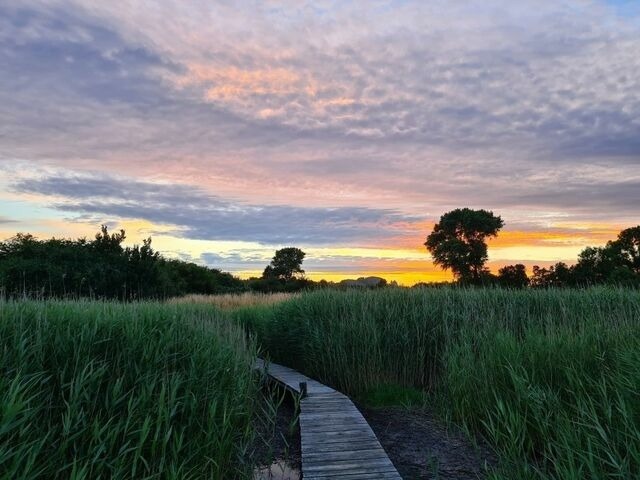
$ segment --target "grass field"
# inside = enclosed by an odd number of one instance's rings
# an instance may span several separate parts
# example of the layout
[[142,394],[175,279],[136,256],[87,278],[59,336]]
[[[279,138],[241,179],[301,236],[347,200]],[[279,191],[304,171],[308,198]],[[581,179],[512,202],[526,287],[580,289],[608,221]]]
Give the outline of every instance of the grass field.
[[250,370],[257,348],[232,317],[253,332],[258,344],[272,359],[295,368],[373,405],[406,404],[434,408],[445,418],[486,439],[497,451],[502,463],[490,476],[497,479],[640,479],[640,291],[598,288],[586,290],[390,289],[367,291],[319,291],[286,298],[203,298],[191,303],[0,302],[0,479],[69,478],[250,479],[252,466],[251,449],[256,440],[255,419],[263,407],[258,383]]
[[486,438],[499,454],[502,466],[491,477],[506,479],[640,479],[640,291],[599,288],[586,290],[533,290],[395,289],[368,291],[317,291],[273,306],[257,306],[234,311],[235,317],[256,334],[260,345],[274,359],[364,400],[383,403],[424,401],[435,406],[442,415]]
[[245,293],[233,294],[205,295],[192,294],[180,297],[171,298],[168,303],[187,304],[199,304],[210,305],[225,310],[234,309],[242,307],[271,305],[294,298],[299,294],[283,292],[266,294],[255,292],[243,292]]
[[243,331],[208,306],[66,302],[0,302],[0,479],[203,479],[250,478],[252,466],[245,461],[253,435],[252,418],[258,396],[257,383],[250,372],[255,352],[253,344],[247,342]]

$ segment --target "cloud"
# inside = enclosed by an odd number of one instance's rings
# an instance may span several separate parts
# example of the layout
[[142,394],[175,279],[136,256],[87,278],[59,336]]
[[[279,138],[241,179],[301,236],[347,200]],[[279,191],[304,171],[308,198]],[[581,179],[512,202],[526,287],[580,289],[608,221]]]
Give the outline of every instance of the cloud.
[[249,249],[237,249],[222,253],[203,252],[200,256],[199,261],[207,265],[232,271],[245,271],[250,270],[261,271],[270,261],[274,251],[270,250],[268,254],[263,252]]
[[[509,212],[516,219],[565,218],[625,220],[634,216],[640,174],[640,25],[603,2],[537,0],[446,2],[298,2],[224,2],[168,0],[150,3],[119,1],[27,0],[0,6],[0,164],[13,165],[18,159],[35,169],[44,164],[76,172],[116,172],[132,181],[129,185],[103,176],[100,184],[85,176],[30,186],[45,195],[67,197],[57,207],[85,216],[140,216],[181,226],[182,234],[202,238],[259,238],[263,242],[292,240],[314,242],[349,241],[373,235],[401,235],[398,216],[438,216],[449,208],[468,205]],[[129,198],[109,190],[124,187]],[[95,188],[99,197],[78,194]],[[237,225],[224,213],[233,209]],[[288,226],[279,233],[273,222]]]
[[512,191],[510,197],[505,200],[510,204],[528,206],[546,206],[554,208],[562,207],[568,211],[580,212],[584,215],[594,215],[593,211],[601,210],[612,212],[608,215],[617,215],[624,214],[632,216],[638,215],[636,205],[640,205],[640,181],[625,181],[613,183],[604,182],[592,183],[585,183],[569,181],[560,188],[542,188],[536,192],[532,192],[516,194]]
[[[169,117],[185,130],[200,134],[190,148],[200,154],[224,138],[232,144],[250,139],[268,143],[269,132],[276,133],[279,143],[302,138],[359,145],[367,141],[387,146],[390,142],[443,147],[458,151],[490,146],[510,153],[542,150],[551,155],[618,155],[637,159],[640,153],[636,135],[640,126],[639,31],[592,3],[528,1],[514,5],[506,1],[428,4],[408,2],[384,8],[354,1],[353,6],[331,5],[320,17],[310,4],[283,1],[277,9],[240,1],[236,7],[197,1],[189,10],[169,1],[142,8],[122,1],[97,6],[85,2],[57,1],[5,8],[4,64],[8,66],[3,92],[15,92],[21,78],[29,77],[27,92],[46,111],[64,102],[83,124],[86,120],[116,136],[123,131],[103,116],[128,117],[143,138],[143,149],[156,139],[158,150],[166,149],[163,133],[184,148],[179,129],[168,127]],[[95,119],[87,105],[95,101],[103,111]],[[136,139],[127,134],[129,149],[137,151]],[[203,125],[223,133],[204,135]],[[66,130],[83,129],[71,121]],[[100,143],[89,144],[91,153]],[[150,125],[141,123],[142,113]]]
[[110,218],[143,219],[157,224],[177,226],[176,234],[192,239],[215,240],[249,240],[266,244],[296,244],[307,245],[360,242],[402,234],[402,223],[418,220],[389,209],[345,207],[339,208],[309,208],[280,205],[251,205],[230,201],[207,193],[196,187],[184,185],[166,185],[102,176],[54,176],[19,180],[13,187],[15,192],[41,195],[54,198],[53,207],[66,212]]

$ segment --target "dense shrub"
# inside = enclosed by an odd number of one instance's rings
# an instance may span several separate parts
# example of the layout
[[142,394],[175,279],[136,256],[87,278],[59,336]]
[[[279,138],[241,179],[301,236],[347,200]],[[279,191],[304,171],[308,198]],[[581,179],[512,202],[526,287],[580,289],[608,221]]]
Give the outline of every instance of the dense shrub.
[[7,297],[32,297],[41,298],[80,297],[129,300],[136,299],[163,298],[191,293],[204,294],[239,292],[245,289],[242,281],[221,271],[178,260],[167,260],[151,248],[151,239],[144,240],[143,246],[123,247],[125,232],[110,234],[104,226],[92,242],[85,239],[72,240],[58,239],[38,240],[30,235],[18,235],[0,244],[0,293]]

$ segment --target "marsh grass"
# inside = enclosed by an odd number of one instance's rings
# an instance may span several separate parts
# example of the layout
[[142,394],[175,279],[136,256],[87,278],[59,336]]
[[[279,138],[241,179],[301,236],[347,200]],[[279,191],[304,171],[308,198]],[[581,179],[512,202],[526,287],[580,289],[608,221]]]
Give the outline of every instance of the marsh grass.
[[259,405],[260,411],[256,418],[257,435],[255,436],[254,449],[251,456],[254,460],[256,467],[254,471],[254,479],[272,478],[277,479],[286,477],[277,474],[284,468],[293,470],[293,465],[299,462],[299,455],[296,461],[294,452],[296,448],[292,443],[299,441],[298,422],[300,400],[298,395],[293,395],[285,389],[280,387],[272,381],[265,379],[263,387],[261,391],[263,396]]
[[252,467],[244,462],[253,435],[252,418],[258,396],[258,384],[252,376],[251,366],[255,357],[255,350],[242,331],[215,310],[204,306],[168,305],[153,303],[49,302],[0,302],[0,479],[152,479],[228,479],[249,477]]
[[211,305],[221,309],[228,310],[237,308],[267,305],[271,305],[295,298],[299,294],[284,292],[270,293],[268,294],[256,292],[245,292],[236,294],[202,295],[194,294],[173,298],[167,301],[173,304],[198,304]]
[[281,362],[366,401],[375,392],[382,392],[384,403],[398,400],[405,392],[402,387],[427,391],[429,403],[448,419],[487,439],[500,455],[502,467],[491,478],[514,479],[640,479],[640,291],[610,288],[596,288],[584,290],[425,289],[421,290],[391,289],[380,291],[317,291],[277,305],[235,310],[234,316],[252,330],[273,360]]
[[394,385],[380,385],[364,392],[360,396],[361,400],[368,406],[374,408],[381,407],[400,406],[409,408],[414,407],[421,407],[428,403],[428,397],[426,393],[414,387]]

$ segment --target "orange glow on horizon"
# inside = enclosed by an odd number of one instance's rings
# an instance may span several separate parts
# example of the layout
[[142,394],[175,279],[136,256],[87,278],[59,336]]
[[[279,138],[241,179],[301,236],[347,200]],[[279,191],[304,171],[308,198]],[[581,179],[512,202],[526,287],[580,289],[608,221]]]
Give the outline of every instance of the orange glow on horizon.
[[[395,281],[402,286],[412,286],[420,282],[429,283],[450,281],[454,279],[450,273],[442,271],[404,272],[343,272],[321,271],[307,272],[306,277],[314,281],[325,280],[331,282],[338,282],[348,279],[356,279],[362,277],[369,277],[373,276],[383,278],[389,282]],[[263,271],[244,271],[235,273],[239,278],[246,279],[253,277],[260,277]]]
[[[439,282],[453,280],[452,274],[437,267],[432,263],[429,253],[420,241],[403,237],[391,240],[387,245],[353,246],[300,247],[307,253],[306,262],[307,277],[315,281],[323,279],[334,282],[362,277],[375,276],[406,286],[421,282]],[[599,246],[615,238],[622,227],[605,224],[564,224],[545,229],[527,231],[517,230],[505,230],[496,238],[489,241],[489,261],[486,266],[495,274],[503,266],[518,263],[524,264],[531,275],[533,265],[546,266],[561,261],[571,264],[575,262],[580,251],[588,245]],[[123,228],[127,233],[126,245],[141,243],[142,239],[152,236],[154,248],[167,257],[190,258],[197,263],[203,263],[202,255],[213,252],[220,255],[221,262],[210,266],[228,271],[242,278],[259,277],[271,258],[278,246],[266,246],[255,242],[198,240],[180,237],[173,226],[155,224],[148,221],[131,219],[120,221],[113,231]],[[54,236],[58,238],[92,238],[100,226],[89,222],[72,222],[61,219],[35,219],[4,224],[0,232],[1,241],[7,239],[19,232],[29,232],[42,239]],[[240,251],[253,259],[253,265],[245,264],[248,269],[243,270],[242,260],[235,264],[225,264],[224,258],[233,258]],[[422,222],[420,228],[425,238],[430,230],[426,222]]]

